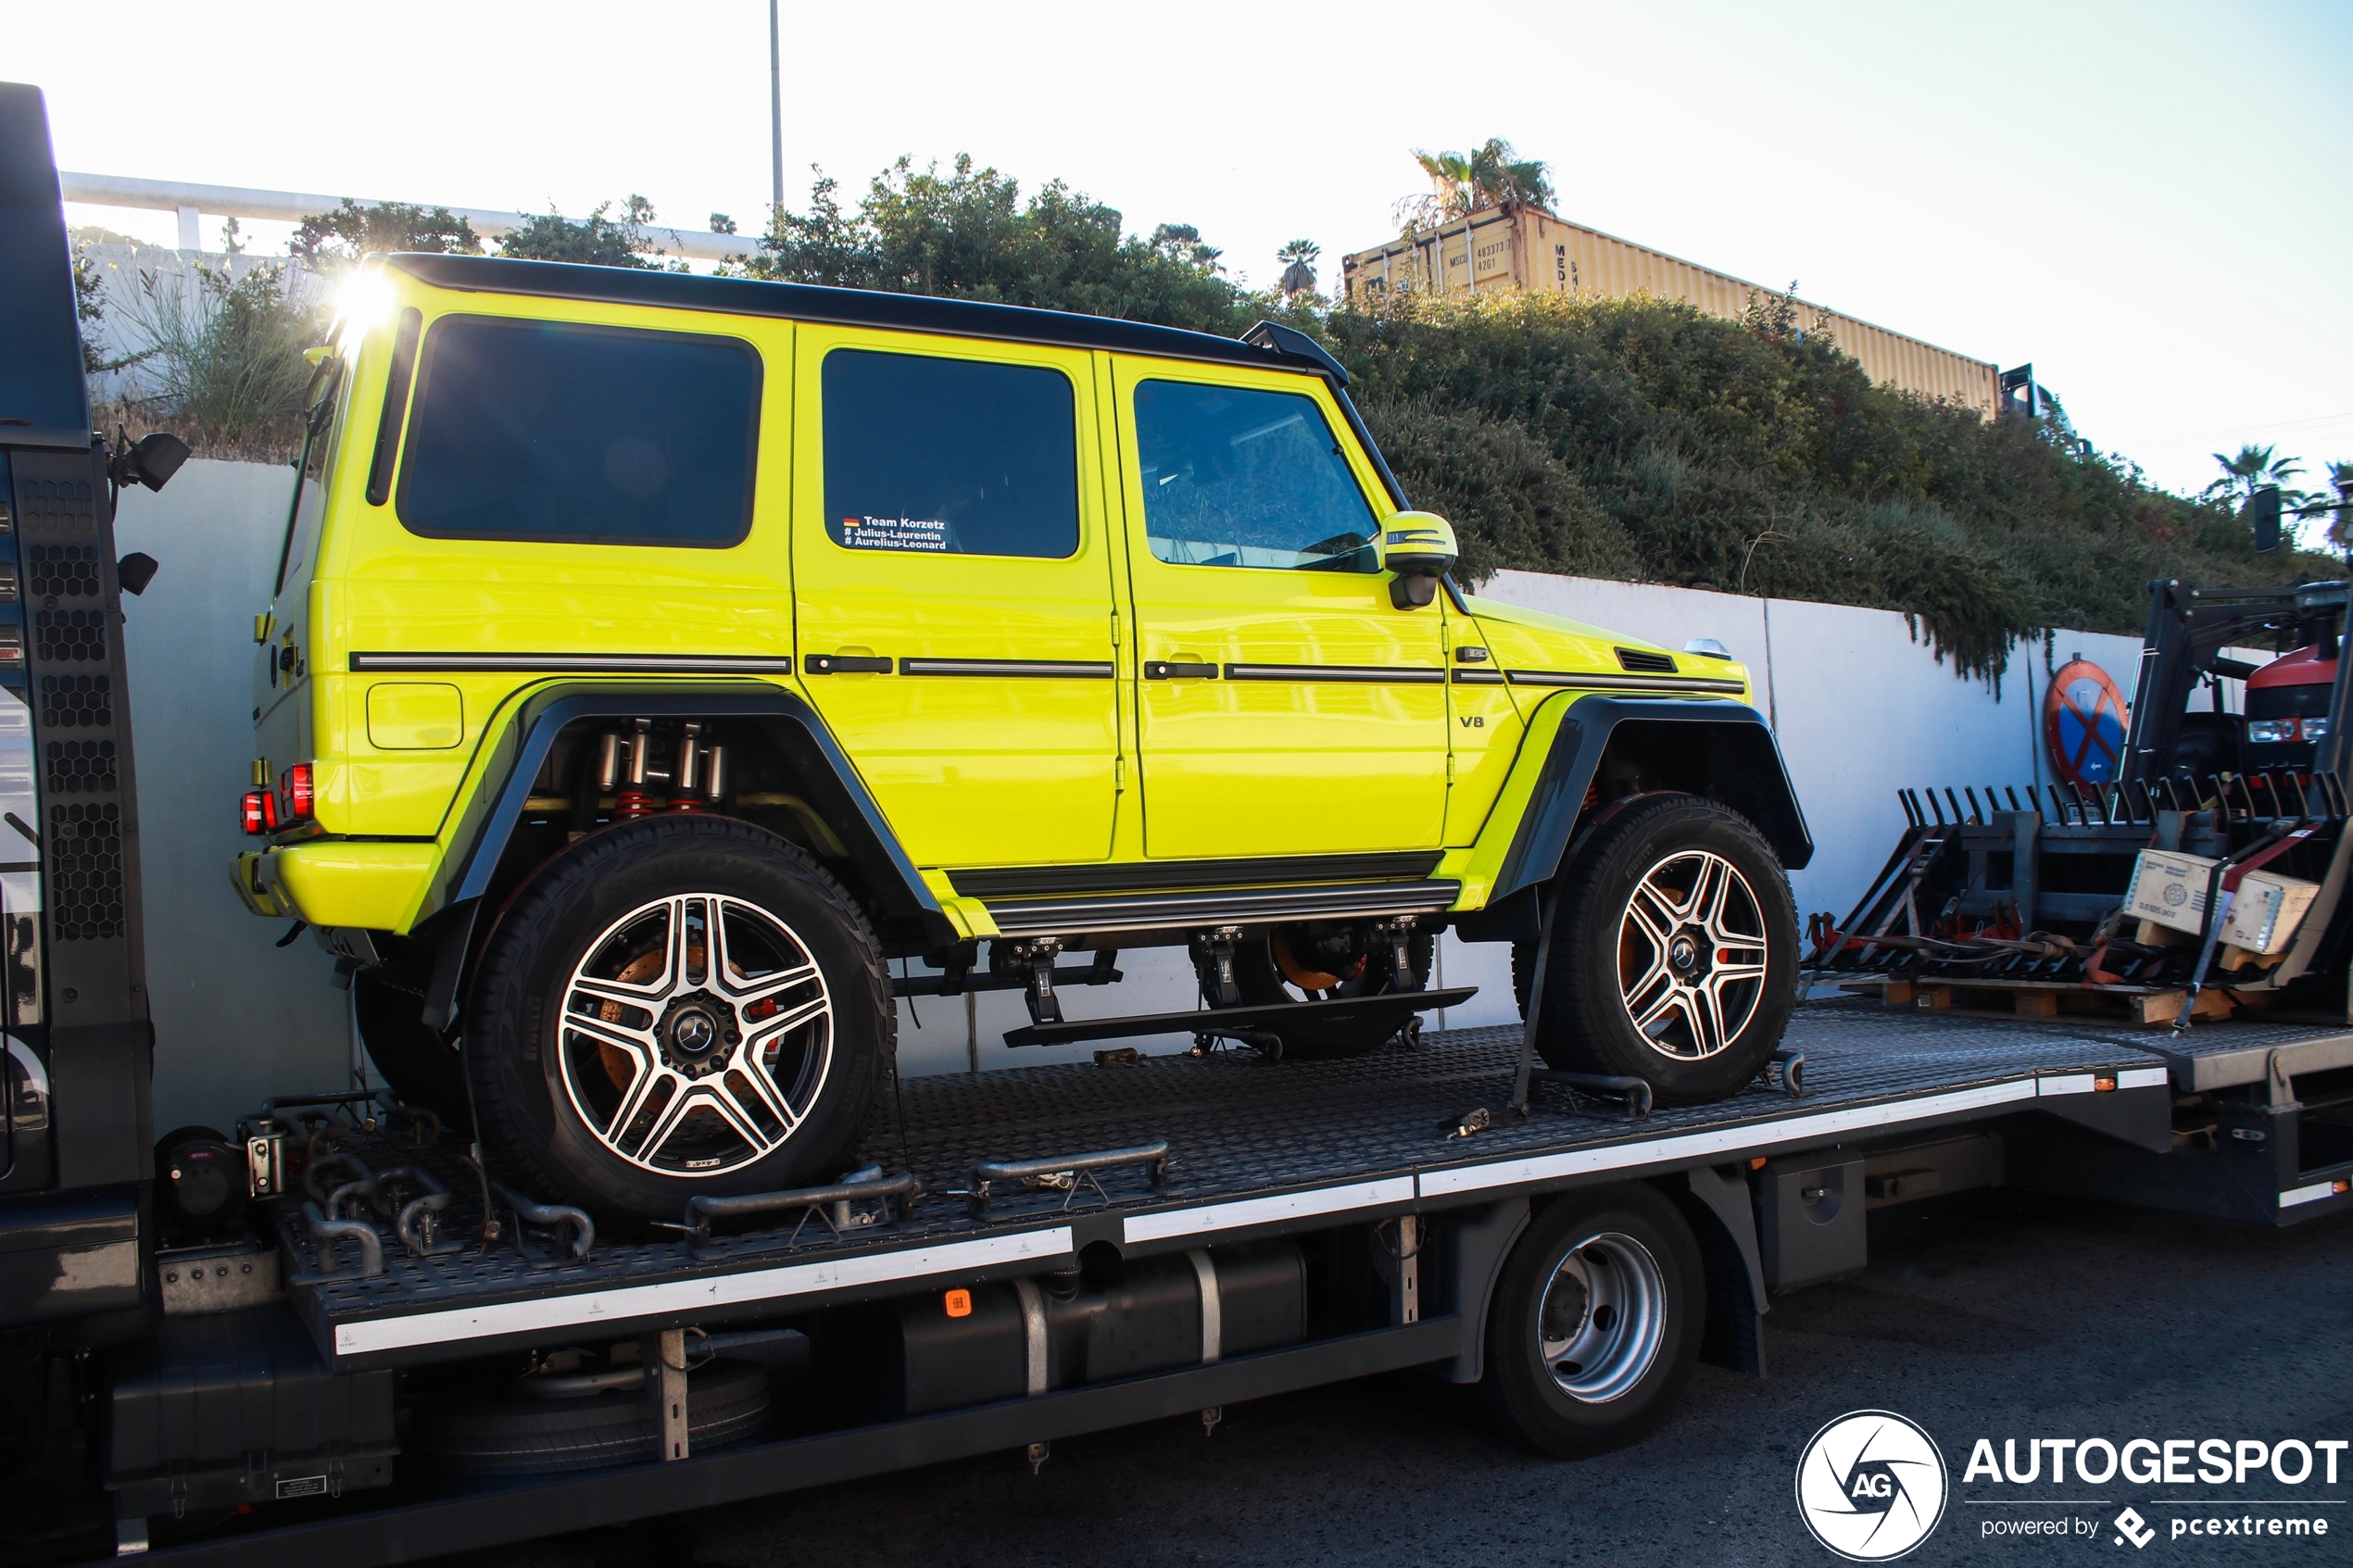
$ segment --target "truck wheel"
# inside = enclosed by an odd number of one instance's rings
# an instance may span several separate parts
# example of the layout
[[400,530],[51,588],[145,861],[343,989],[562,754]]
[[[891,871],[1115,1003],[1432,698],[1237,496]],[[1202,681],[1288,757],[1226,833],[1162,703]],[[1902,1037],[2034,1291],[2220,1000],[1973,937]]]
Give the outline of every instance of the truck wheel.
[[876,940],[842,887],[797,847],[754,825],[728,819],[661,816],[623,825],[585,839],[528,883],[500,919],[484,955],[467,1019],[466,1054],[488,1156],[534,1194],[554,1194],[603,1213],[676,1219],[689,1198],[805,1186],[837,1177],[865,1126],[879,1071],[895,1047],[895,1015]]
[[1699,1346],[1705,1295],[1703,1263],[1688,1227],[1670,1203],[1647,1185],[1631,1185],[1568,1196],[1540,1210],[1514,1248],[1496,1286],[1488,1322],[1484,1375],[1472,1393],[1485,1414],[1502,1429],[1558,1458],[1585,1457],[1635,1442],[1652,1431],[1673,1408],[1690,1374]]
[[[1797,937],[1793,895],[1772,849],[1746,820],[1722,804],[1689,795],[1665,794],[1633,801],[1604,823],[1563,874],[1537,1046],[1551,1067],[1644,1078],[1660,1104],[1694,1104],[1722,1098],[1754,1079],[1780,1041],[1794,1002]],[[1523,1012],[1528,1005],[1535,944],[1514,948],[1515,979]]]
[[[1277,932],[1265,939],[1237,944],[1234,958],[1235,979],[1244,1006],[1261,1006],[1386,994],[1397,988],[1387,951],[1367,947],[1360,933],[1294,928]],[[1272,1030],[1283,1040],[1283,1055],[1290,1060],[1330,1059],[1369,1053],[1395,1035],[1409,1014],[1390,1012],[1365,1018],[1341,1018],[1281,1025]],[[1428,984],[1435,944],[1432,935],[1413,935],[1409,951],[1416,972]]]
[[[418,1413],[412,1447],[443,1486],[461,1489],[520,1478],[649,1461],[656,1455],[657,1435],[653,1406],[641,1383],[568,1399],[477,1398],[425,1403]],[[766,1369],[749,1361],[721,1359],[689,1373],[687,1404],[689,1455],[764,1435],[770,1429],[771,1394]]]

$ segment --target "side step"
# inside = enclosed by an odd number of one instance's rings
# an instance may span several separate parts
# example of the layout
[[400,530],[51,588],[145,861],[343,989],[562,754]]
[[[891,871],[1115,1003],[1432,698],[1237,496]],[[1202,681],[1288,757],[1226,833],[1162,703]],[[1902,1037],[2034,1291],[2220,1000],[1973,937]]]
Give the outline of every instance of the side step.
[[1006,1032],[1004,1041],[1010,1047],[1051,1045],[1164,1034],[1231,1033],[1260,1028],[1278,1030],[1282,1022],[1387,1013],[1405,1015],[1461,1005],[1477,994],[1478,986],[1385,994],[1369,997],[1214,1010],[1195,1010],[1097,1020],[1026,1025]]

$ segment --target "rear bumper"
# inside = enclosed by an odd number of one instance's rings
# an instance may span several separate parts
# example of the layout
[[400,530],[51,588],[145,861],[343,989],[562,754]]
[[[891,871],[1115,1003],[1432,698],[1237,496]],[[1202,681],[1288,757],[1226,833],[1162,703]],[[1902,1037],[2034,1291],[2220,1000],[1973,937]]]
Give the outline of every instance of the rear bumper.
[[317,927],[355,927],[405,932],[411,924],[440,861],[440,846],[429,841],[380,842],[323,840],[240,853],[232,865],[232,879],[240,898],[253,913],[269,918],[295,918]]

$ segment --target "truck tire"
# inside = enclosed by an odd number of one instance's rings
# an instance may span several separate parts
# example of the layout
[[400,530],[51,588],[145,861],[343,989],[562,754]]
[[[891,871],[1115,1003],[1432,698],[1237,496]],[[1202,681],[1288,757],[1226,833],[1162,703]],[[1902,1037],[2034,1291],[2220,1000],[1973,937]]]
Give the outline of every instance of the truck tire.
[[895,1013],[883,960],[870,927],[840,885],[797,847],[749,822],[706,816],[659,816],[617,826],[580,841],[527,883],[501,916],[484,952],[466,1020],[465,1051],[488,1158],[526,1192],[575,1203],[605,1216],[677,1219],[690,1197],[788,1189],[837,1178],[866,1124],[880,1073],[895,1049]]
[[[1397,985],[1387,953],[1365,950],[1343,935],[1322,935],[1306,929],[1278,931],[1266,938],[1238,944],[1234,955],[1234,976],[1244,1006],[1262,1006],[1390,993]],[[1295,1022],[1270,1029],[1283,1040],[1283,1056],[1289,1060],[1321,1060],[1360,1055],[1373,1050],[1396,1035],[1410,1014],[1391,1014]],[[1430,972],[1436,940],[1426,934],[1410,938],[1410,959],[1426,987]]]
[[1670,1202],[1646,1185],[1630,1185],[1568,1195],[1538,1210],[1505,1262],[1490,1308],[1482,1380],[1472,1387],[1473,1400],[1493,1425],[1557,1458],[1580,1458],[1628,1445],[1648,1435],[1671,1411],[1690,1374],[1704,1327],[1705,1270],[1690,1229]]
[[[1662,793],[1633,799],[1603,822],[1562,875],[1537,1042],[1540,1054],[1554,1068],[1643,1078],[1661,1105],[1705,1103],[1731,1095],[1757,1075],[1778,1046],[1794,1004],[1798,942],[1793,903],[1786,877],[1768,842],[1743,817],[1718,802],[1689,795]],[[1529,999],[1536,944],[1516,944],[1513,974],[1524,1016]]]
[[[634,1386],[568,1399],[470,1398],[425,1402],[419,1411],[411,1446],[444,1488],[497,1484],[524,1477],[646,1462],[656,1457],[657,1435],[652,1403],[643,1387]],[[749,1361],[721,1359],[688,1374],[688,1450],[693,1454],[764,1435],[769,1430],[772,1400],[766,1369]]]

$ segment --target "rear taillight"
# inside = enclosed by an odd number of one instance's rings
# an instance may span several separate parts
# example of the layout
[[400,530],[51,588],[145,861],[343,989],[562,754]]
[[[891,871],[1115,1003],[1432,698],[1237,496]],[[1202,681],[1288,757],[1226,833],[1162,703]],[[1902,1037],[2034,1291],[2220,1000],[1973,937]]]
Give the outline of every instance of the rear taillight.
[[311,764],[292,765],[283,772],[277,788],[265,805],[271,809],[269,827],[273,830],[308,821],[312,818],[315,799]]
[[268,827],[269,797],[263,791],[252,791],[244,795],[242,801],[242,825],[244,833],[257,836],[266,832]]

